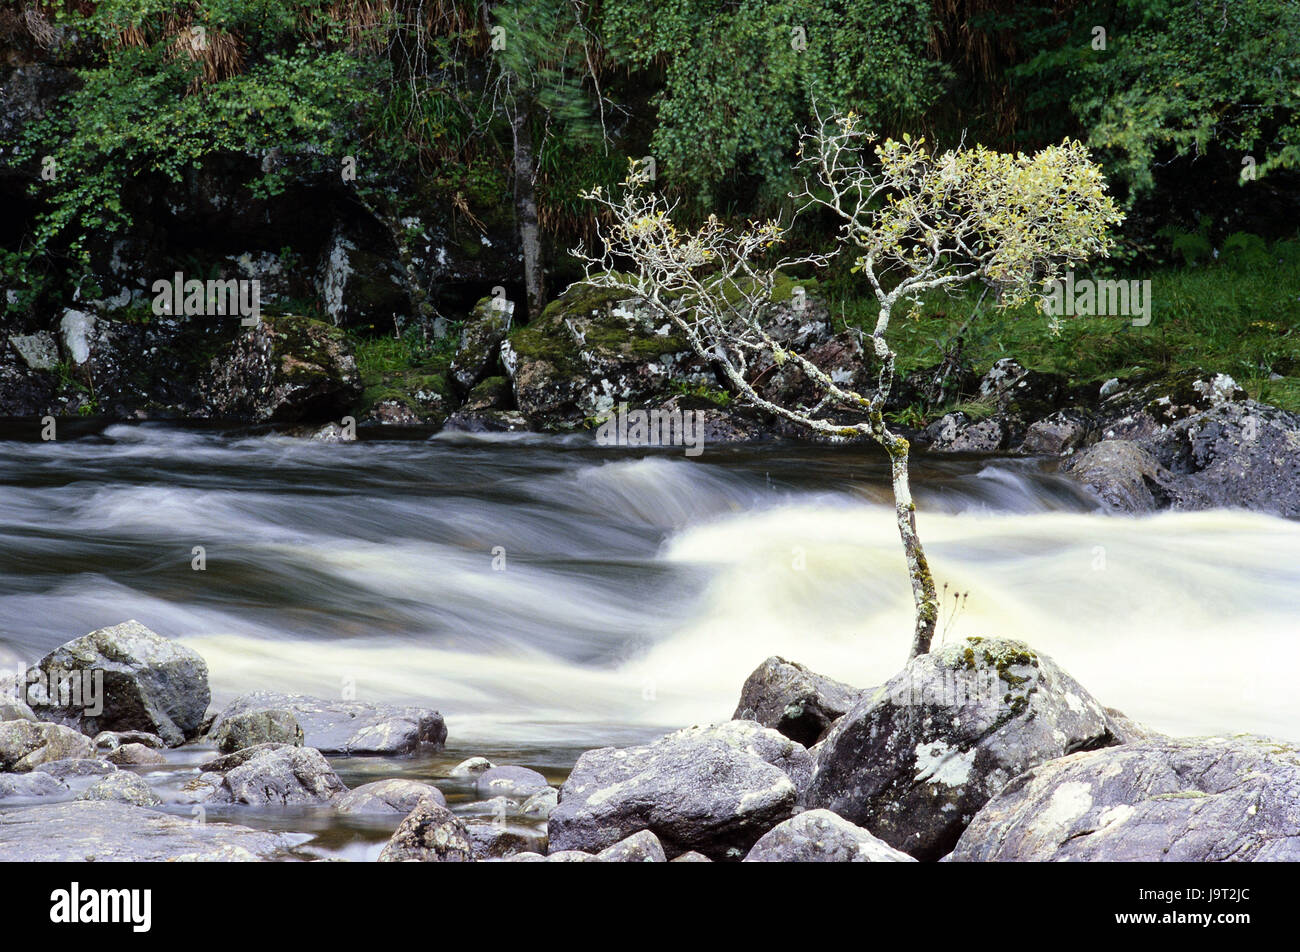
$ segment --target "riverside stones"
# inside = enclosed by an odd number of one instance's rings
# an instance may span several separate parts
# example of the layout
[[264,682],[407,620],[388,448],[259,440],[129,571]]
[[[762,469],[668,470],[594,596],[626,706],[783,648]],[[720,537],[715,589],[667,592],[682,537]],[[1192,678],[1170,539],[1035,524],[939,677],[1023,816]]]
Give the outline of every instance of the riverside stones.
[[776,826],[756,842],[743,862],[916,862],[911,856],[893,848],[864,829],[827,810],[817,809],[804,812]]
[[0,723],[0,771],[25,772],[50,762],[66,759],[93,758],[94,748],[90,738],[62,725],[46,722],[15,720]]
[[389,779],[362,785],[349,791],[337,801],[335,808],[339,813],[352,814],[408,814],[422,802],[428,800],[442,806],[446,805],[445,797],[437,787],[416,781],[403,779]]
[[891,846],[920,859],[936,859],[949,852],[975,813],[1013,778],[1036,765],[1081,750],[1114,744],[1106,713],[1099,703],[1050,659],[1013,640],[972,638],[912,660],[901,673],[839,720],[819,746],[804,802],[810,807],[825,808],[865,828]]
[[693,849],[715,859],[740,859],[764,832],[795,813],[799,784],[806,780],[811,760],[805,748],[775,731],[748,721],[734,721],[710,727],[694,727],[669,734],[647,745],[622,749],[604,748],[583,753],[561,790],[559,804],[549,817],[550,842],[554,849],[598,852],[641,830],[651,830],[662,843],[668,857]]
[[470,835],[464,823],[446,808],[428,799],[418,805],[401,823],[379,856],[379,862],[470,862],[474,860],[474,850]]
[[267,744],[238,751],[202,765],[204,775],[219,775],[219,780],[209,776],[211,791],[207,798],[210,802],[252,805],[284,805],[329,802],[346,793],[346,787],[318,750],[285,745]]
[[1079,753],[1038,766],[1011,781],[977,813],[948,858],[952,861],[1149,861],[1194,862],[1300,860],[1300,747],[1251,735],[1228,738],[1165,739]]
[[[397,755],[412,753],[424,744],[440,748],[448,736],[441,713],[427,708],[372,704],[353,701],[333,701],[309,696],[256,692],[239,697],[222,712],[210,728],[210,736],[217,738],[239,736],[247,732],[244,726],[226,728],[227,722],[238,719],[238,725],[255,723],[257,718],[247,721],[241,719],[244,715],[263,714],[267,732],[288,711],[301,728],[305,745],[330,756]],[[287,733],[288,726],[286,721],[281,724]]]
[[478,775],[476,782],[476,789],[479,796],[485,799],[500,796],[523,800],[548,789],[549,783],[544,775],[534,770],[517,766],[499,766],[489,768]]
[[822,738],[834,722],[857,703],[864,694],[862,690],[817,674],[800,664],[787,661],[777,655],[765,660],[746,680],[733,719],[750,720],[775,730],[806,747],[811,747]]
[[[134,620],[94,631],[52,651],[27,676],[57,687],[36,710],[39,716],[74,726],[83,733],[94,735],[104,731],[142,731],[159,736],[172,747],[198,735],[210,698],[207,665],[195,651],[175,641],[167,640]],[[71,692],[61,689],[70,683],[88,687]]]

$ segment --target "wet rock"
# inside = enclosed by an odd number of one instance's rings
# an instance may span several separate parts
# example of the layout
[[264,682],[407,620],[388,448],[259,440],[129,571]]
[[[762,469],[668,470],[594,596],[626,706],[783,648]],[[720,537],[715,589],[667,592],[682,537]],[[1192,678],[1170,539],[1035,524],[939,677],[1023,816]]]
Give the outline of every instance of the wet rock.
[[144,731],[102,731],[94,737],[93,743],[96,750],[115,750],[126,744],[137,744],[156,750],[166,747],[166,743],[160,736]]
[[377,859],[381,862],[470,862],[474,860],[473,845],[464,823],[444,807],[427,800],[422,802],[403,820]]
[[[197,735],[210,699],[207,666],[197,653],[181,643],[166,639],[133,620],[98,630],[55,649],[37,665],[47,685],[51,679],[62,685],[70,682],[82,685],[82,690],[61,698],[58,693],[37,712],[50,719],[68,723],[91,735],[106,731],[143,731],[160,736],[169,746],[176,746]],[[102,709],[96,713],[85,702],[92,699],[93,686],[102,680]]]
[[105,756],[107,760],[116,765],[132,765],[139,766],[164,764],[167,758],[158,750],[140,743],[128,743],[114,749]]
[[550,787],[544,775],[534,770],[517,766],[500,766],[491,768],[479,774],[476,781],[476,789],[479,796],[484,799],[501,796],[523,800]]
[[78,800],[113,801],[145,807],[161,805],[161,800],[141,777],[128,771],[117,771],[94,782],[77,797]]
[[890,845],[920,859],[937,859],[949,851],[976,812],[1012,778],[1040,763],[1077,751],[1114,744],[1102,706],[1050,659],[1013,640],[971,638],[912,660],[902,672],[840,719],[819,746],[805,799],[809,808],[825,808],[866,829]]
[[756,842],[743,862],[916,862],[911,856],[893,848],[864,829],[851,823],[828,810],[817,809],[804,812],[776,826]]
[[520,825],[481,821],[467,823],[466,827],[476,860],[500,859],[522,853],[544,853],[547,848],[547,836],[544,830]]
[[337,226],[328,243],[320,265],[318,284],[326,316],[335,326],[379,329],[391,332],[397,322],[410,313],[411,305],[399,262],[369,249],[379,246],[377,242],[368,241]]
[[599,852],[596,858],[603,862],[641,863],[646,862],[666,862],[667,858],[662,845],[654,833],[644,829]]
[[38,719],[30,706],[15,698],[6,698],[0,695],[0,722],[23,720],[34,722]]
[[43,331],[28,335],[11,335],[9,339],[10,344],[28,367],[34,370],[47,371],[55,369],[59,362],[58,347],[53,334]]
[[1161,466],[1152,454],[1137,443],[1124,440],[1105,440],[1090,447],[1069,459],[1061,468],[1097,495],[1113,510],[1131,513],[1151,512],[1168,504],[1173,476]]
[[794,814],[799,784],[805,781],[810,760],[806,749],[775,731],[747,721],[734,721],[712,727],[695,727],[672,733],[644,746],[623,749],[605,748],[583,753],[561,790],[559,804],[548,819],[551,844],[556,850],[600,851],[643,829],[656,833],[669,856],[694,849],[716,859],[740,859],[765,830]]
[[493,371],[498,362],[500,347],[509,329],[514,309],[513,301],[498,297],[485,297],[477,302],[463,325],[456,354],[451,365],[451,374],[461,393],[467,393]]
[[438,711],[426,708],[371,704],[353,701],[335,701],[300,695],[287,695],[270,692],[256,692],[239,697],[220,714],[211,728],[212,737],[220,735],[227,720],[256,712],[291,712],[302,730],[304,744],[330,756],[399,755],[411,753],[425,744],[438,749],[446,740],[446,726]]
[[1062,455],[1078,448],[1086,442],[1094,426],[1087,414],[1077,410],[1062,410],[1051,414],[1029,425],[1022,440],[1017,448],[1018,452],[1033,455]]
[[94,750],[91,740],[75,730],[55,723],[16,720],[0,723],[0,772],[27,772],[48,762],[66,759],[91,758]]
[[952,861],[1128,861],[1149,862],[1300,861],[1300,752],[1295,745],[1254,737],[1228,738],[1167,739],[1083,753],[1045,763],[1017,777],[979,811],[948,859]]
[[522,413],[516,410],[489,410],[460,410],[448,417],[443,428],[450,432],[482,433],[522,433],[535,431],[533,425]]
[[558,803],[559,791],[553,787],[549,787],[528,797],[521,806],[520,813],[525,816],[547,819]]
[[268,744],[242,750],[203,764],[200,769],[206,773],[220,775],[220,781],[212,790],[209,798],[212,802],[252,805],[281,805],[328,802],[341,797],[347,789],[319,750],[308,747]]
[[304,746],[305,735],[292,710],[287,709],[255,709],[224,716],[216,725],[216,729],[209,733],[209,738],[222,753],[229,753],[245,748],[270,743]]
[[677,856],[670,862],[713,862],[708,857],[700,853],[693,851],[688,851]]
[[416,781],[403,779],[390,779],[365,784],[349,791],[336,802],[335,807],[340,814],[375,814],[394,813],[406,815],[427,799],[441,806],[446,806],[445,797],[437,787]]
[[805,747],[811,747],[822,738],[834,722],[856,704],[864,692],[848,685],[817,674],[800,664],[774,656],[765,660],[746,680],[733,719],[754,721],[763,726],[774,729]]
[[455,766],[448,772],[448,776],[453,778],[464,777],[476,777],[494,766],[487,758],[477,756],[466,759]]
[[9,800],[27,800],[48,797],[58,797],[70,794],[70,789],[64,781],[42,770],[38,770],[27,773],[19,774],[0,774],[0,803]]
[[45,763],[40,766],[40,771],[63,780],[89,778],[96,778],[109,775],[117,772],[118,768],[109,762],[95,759],[64,759]]
[[0,862],[58,862],[119,861],[158,862],[179,859],[191,861],[234,861],[271,860],[291,857],[291,850],[306,837],[264,832],[222,823],[195,824],[190,817],[171,816],[151,809],[110,801],[83,801],[30,807],[0,813]]
[[1105,708],[1108,729],[1118,745],[1167,740],[1167,736],[1133,720],[1122,712],[1112,708]]
[[323,322],[296,316],[267,316],[257,326],[242,328],[238,337],[213,359],[198,384],[200,404],[198,416],[241,422],[277,422],[322,421],[341,418],[362,395],[360,379],[345,333]]

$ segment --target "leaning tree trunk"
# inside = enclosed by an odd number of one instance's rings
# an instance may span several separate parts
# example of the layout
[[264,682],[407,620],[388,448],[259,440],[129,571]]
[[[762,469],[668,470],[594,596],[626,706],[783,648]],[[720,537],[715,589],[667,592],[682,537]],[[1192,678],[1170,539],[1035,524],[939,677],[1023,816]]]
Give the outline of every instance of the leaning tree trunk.
[[909,470],[909,441],[882,428],[883,442],[890,456],[896,520],[905,555],[915,607],[915,627],[910,659],[929,652],[938,618],[938,604],[934,580],[916,526],[916,509],[910,493]]
[[532,137],[531,110],[521,102],[512,117],[512,126],[514,153],[514,178],[515,208],[523,261],[525,290],[530,320],[539,315],[545,302],[544,273],[535,189],[536,161]]

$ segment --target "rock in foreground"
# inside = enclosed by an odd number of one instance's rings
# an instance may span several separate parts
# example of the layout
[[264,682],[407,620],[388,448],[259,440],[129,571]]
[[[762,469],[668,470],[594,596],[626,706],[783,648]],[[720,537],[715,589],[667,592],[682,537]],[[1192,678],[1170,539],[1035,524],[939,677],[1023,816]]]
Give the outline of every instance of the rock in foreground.
[[350,756],[369,755],[392,756],[412,753],[423,744],[441,747],[447,737],[445,724],[439,711],[425,708],[370,704],[352,701],[333,701],[307,696],[257,692],[239,697],[216,719],[208,735],[217,739],[229,736],[228,722],[246,722],[250,714],[264,713],[268,724],[272,723],[272,715],[290,713],[302,729],[302,743],[330,756]]
[[[170,746],[176,746],[198,735],[210,700],[207,666],[201,656],[187,646],[162,637],[134,620],[98,630],[59,647],[37,664],[46,685],[52,680],[58,685],[77,684],[78,691],[54,691],[49,702],[36,709],[38,716],[70,724],[85,734],[95,735],[103,731],[142,731],[160,736]],[[94,699],[102,682],[102,698]]]
[[777,731],[806,747],[815,745],[837,720],[862,699],[866,692],[815,673],[802,665],[774,655],[765,660],[746,680],[733,719],[751,720]]
[[1165,740],[1081,753],[1042,765],[1016,778],[977,814],[948,859],[952,861],[1143,861],[1147,862],[1300,861],[1300,747],[1254,737]]
[[971,638],[935,653],[914,658],[903,671],[840,720],[819,747],[806,797],[807,806],[825,808],[865,828],[888,844],[919,859],[936,859],[949,852],[976,812],[1010,780],[1035,765],[1075,752],[1114,743],[1103,707],[1049,658],[1014,640]]
[[258,831],[239,826],[219,823],[195,824],[190,817],[176,817],[142,807],[107,801],[83,801],[31,807],[0,813],[0,862],[172,861],[248,861],[292,858],[289,851],[306,837]]
[[714,727],[695,727],[672,733],[644,746],[623,749],[605,748],[586,752],[581,756],[560,792],[560,803],[548,818],[551,849],[599,852],[642,830],[654,832],[669,857],[694,849],[714,859],[740,859],[765,831],[793,815],[798,795],[797,784],[806,778],[810,759],[805,748],[776,732],[749,721],[734,721]]
[[827,810],[816,809],[804,812],[780,824],[761,837],[745,858],[744,862],[916,862],[911,856],[891,847],[868,832]]
[[329,802],[346,792],[346,787],[319,751],[313,749],[270,744],[246,749],[201,765],[205,775],[220,775],[209,798],[211,802],[253,805],[281,805]]
[[464,823],[447,809],[429,800],[422,802],[403,820],[378,858],[379,862],[473,862],[474,852],[470,836]]

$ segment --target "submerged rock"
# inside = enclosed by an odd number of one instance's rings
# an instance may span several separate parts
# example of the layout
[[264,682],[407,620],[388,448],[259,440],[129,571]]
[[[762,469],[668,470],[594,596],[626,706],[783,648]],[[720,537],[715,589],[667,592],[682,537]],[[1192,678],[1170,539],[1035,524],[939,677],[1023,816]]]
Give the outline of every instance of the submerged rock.
[[[207,664],[193,649],[159,635],[133,620],[101,629],[58,647],[36,665],[45,683],[78,684],[82,690],[61,696],[58,690],[37,710],[41,715],[76,727],[84,733],[94,735],[104,731],[141,731],[159,736],[172,747],[198,735],[210,698]],[[94,694],[102,682],[102,710],[96,710]]]
[[126,803],[144,807],[161,805],[161,800],[141,777],[128,771],[117,771],[94,782],[77,797],[78,800],[111,801]]
[[855,705],[866,692],[815,673],[802,665],[773,655],[766,660],[746,679],[733,719],[754,721],[763,726],[774,729],[805,747],[811,747],[821,739],[835,721]]
[[208,798],[211,802],[253,805],[281,805],[328,802],[342,796],[348,790],[319,751],[312,748],[269,744],[245,749],[203,764],[200,768],[205,774],[220,775]]
[[949,852],[974,814],[1012,778],[1036,765],[1081,750],[1114,744],[1103,707],[1050,659],[1012,640],[972,638],[912,660],[901,673],[843,717],[819,745],[806,795],[806,805],[832,811],[918,859],[936,859]]
[[470,862],[474,860],[473,845],[464,823],[447,809],[427,799],[422,802],[403,820],[378,858],[378,862]]
[[804,812],[778,825],[759,839],[746,856],[744,862],[916,862],[911,856],[893,848],[864,829],[851,823],[828,810],[816,809]]
[[441,713],[425,708],[370,704],[352,701],[335,701],[300,695],[286,695],[269,692],[257,692],[236,698],[217,718],[210,729],[210,737],[224,736],[226,721],[256,713],[290,712],[301,728],[304,744],[330,756],[382,755],[391,756],[411,753],[423,745],[441,747],[446,738],[446,728]]
[[643,829],[655,833],[670,857],[692,849],[716,859],[740,859],[764,832],[794,813],[799,792],[795,781],[804,782],[811,761],[806,749],[775,731],[747,721],[734,721],[712,727],[695,727],[669,734],[645,746],[622,749],[606,748],[584,752],[560,791],[560,802],[549,818],[550,839],[554,849],[598,852]]
[[209,732],[209,738],[222,753],[229,753],[249,747],[270,743],[305,746],[305,735],[292,710],[287,709],[255,709],[224,716],[214,729]]
[[479,796],[486,799],[501,796],[523,800],[550,787],[544,775],[534,770],[517,766],[499,766],[490,768],[479,774],[476,781],[476,789]]
[[407,815],[426,799],[439,805],[446,806],[445,797],[437,787],[416,781],[404,779],[390,779],[365,784],[349,791],[336,802],[335,807],[340,814],[373,814],[396,813]]
[[1263,738],[1241,736],[1230,738],[1168,739],[1082,753],[1045,763],[1017,777],[979,811],[949,857],[950,861],[1134,861],[1145,862],[1300,861],[1300,747]]
[[195,823],[191,818],[172,816],[151,809],[110,801],[83,801],[30,807],[0,813],[0,861],[11,862],[160,862],[172,860],[201,861],[249,861],[291,858],[291,850],[307,837],[263,832],[225,823]]

